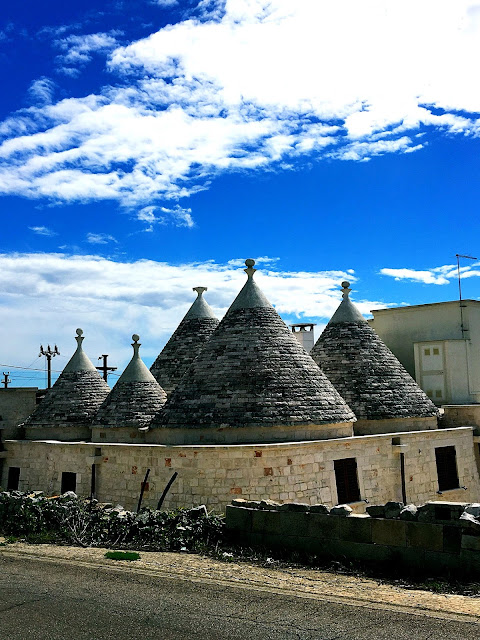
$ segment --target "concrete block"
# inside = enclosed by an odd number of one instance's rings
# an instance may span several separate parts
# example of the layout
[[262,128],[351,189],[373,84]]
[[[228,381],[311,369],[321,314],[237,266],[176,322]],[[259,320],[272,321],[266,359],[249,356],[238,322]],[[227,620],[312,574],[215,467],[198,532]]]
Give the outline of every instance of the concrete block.
[[338,538],[341,540],[355,542],[372,544],[372,518],[353,515],[347,518],[335,519],[338,523],[337,530]]
[[252,532],[274,534],[288,536],[304,536],[308,525],[306,513],[296,512],[291,512],[283,513],[279,511],[254,511],[252,514]]
[[462,549],[460,555],[460,565],[464,572],[468,575],[473,575],[477,580],[480,575],[480,554],[478,551],[469,549]]
[[480,553],[480,537],[466,534],[461,535],[461,549],[467,549],[471,551],[475,551]]
[[227,529],[232,530],[246,532],[250,532],[252,528],[252,510],[242,507],[227,505],[226,508],[226,525]]
[[458,573],[461,568],[459,561],[459,557],[457,555],[434,551],[425,550],[425,567],[430,574],[435,575],[440,575],[454,573]]
[[390,520],[371,518],[372,534],[372,542],[376,544],[395,546],[406,546],[406,522],[398,520]]
[[459,527],[455,526],[443,525],[443,551],[447,553],[459,554],[461,546],[462,535],[462,531]]
[[327,514],[315,513],[310,512],[306,520],[307,526],[305,535],[321,540],[338,538],[339,518],[333,518]]
[[410,547],[417,547],[434,551],[443,551],[443,526],[439,524],[434,524],[423,522],[406,522],[407,544]]

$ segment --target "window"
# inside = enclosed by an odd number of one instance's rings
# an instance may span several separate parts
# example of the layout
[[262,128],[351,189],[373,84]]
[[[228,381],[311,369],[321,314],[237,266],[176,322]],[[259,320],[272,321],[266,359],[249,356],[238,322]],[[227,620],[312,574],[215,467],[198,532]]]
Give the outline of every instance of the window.
[[11,491],[18,490],[19,486],[20,468],[16,467],[9,467],[8,473],[7,484],[7,491]]
[[424,349],[424,355],[426,356],[430,356],[430,349]]
[[437,398],[441,398],[442,396],[442,391],[440,390],[436,390],[435,393],[435,397]]
[[70,472],[62,472],[61,489],[62,494],[66,492],[71,491],[76,492],[76,473]]
[[439,348],[433,348],[433,355],[439,355]]
[[356,502],[360,500],[360,493],[357,474],[357,464],[355,458],[347,458],[334,461],[334,466],[337,490],[338,502],[341,503],[345,503]]
[[443,447],[435,448],[435,453],[438,479],[439,491],[443,491],[458,488],[459,484],[456,461],[456,455],[455,446],[447,446]]

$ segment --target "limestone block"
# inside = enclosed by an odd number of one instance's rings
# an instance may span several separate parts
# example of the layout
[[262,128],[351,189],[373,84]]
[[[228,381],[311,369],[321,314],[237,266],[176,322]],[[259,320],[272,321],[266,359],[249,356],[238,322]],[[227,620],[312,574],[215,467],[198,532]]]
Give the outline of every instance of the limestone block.
[[388,501],[385,505],[385,518],[392,519],[399,518],[401,512],[404,506],[403,502]]
[[385,518],[385,506],[383,505],[371,505],[366,507],[366,511],[369,516],[373,518]]
[[296,512],[304,512],[309,511],[310,507],[311,506],[306,503],[293,502],[289,503],[285,503],[279,506],[279,510],[281,511]]
[[480,504],[478,503],[474,503],[464,508],[464,513],[470,514],[471,515],[478,519],[480,519]]
[[330,515],[340,516],[343,517],[348,517],[353,511],[352,507],[346,504],[341,504],[343,505],[337,505],[333,507],[330,511]]
[[264,510],[277,510],[281,505],[277,502],[267,499],[263,499],[265,500],[261,500],[259,505],[259,509]]
[[418,516],[417,511],[418,513],[417,507],[412,504],[404,506],[400,512],[400,518],[401,520],[412,521],[416,521]]
[[463,513],[460,517],[458,522],[462,529],[466,529],[470,530],[480,536],[480,520],[476,518],[472,515],[468,513]]
[[313,513],[319,513],[328,514],[329,510],[327,506],[323,504],[312,504],[310,507],[310,512]]
[[378,519],[374,518],[371,520],[372,532],[372,543],[383,545],[397,546],[401,547],[406,546],[406,522],[395,520]]

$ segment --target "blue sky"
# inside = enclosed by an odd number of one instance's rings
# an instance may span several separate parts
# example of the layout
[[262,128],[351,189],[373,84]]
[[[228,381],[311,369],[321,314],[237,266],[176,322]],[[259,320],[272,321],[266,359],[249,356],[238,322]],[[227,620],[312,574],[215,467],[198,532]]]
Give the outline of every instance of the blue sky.
[[[347,277],[352,282],[353,296],[364,313],[386,305],[415,304],[453,299],[458,295],[455,253],[478,256],[480,93],[476,79],[480,46],[480,4],[465,0],[383,1],[271,0],[141,0],[69,3],[28,1],[3,7],[0,31],[0,201],[3,228],[0,241],[0,304],[3,318],[0,369],[10,371],[14,385],[43,384],[43,373],[12,368],[44,365],[37,356],[40,343],[57,343],[62,354],[56,361],[63,366],[73,351],[75,327],[85,330],[85,349],[92,359],[108,352],[120,371],[130,357],[130,335],[139,332],[145,361],[152,362],[194,298],[191,287],[206,284],[208,300],[221,317],[243,283],[242,262],[246,257],[259,258],[257,279],[286,322],[312,320],[320,331],[339,302],[339,283]],[[463,297],[477,298],[478,263],[462,260]]]

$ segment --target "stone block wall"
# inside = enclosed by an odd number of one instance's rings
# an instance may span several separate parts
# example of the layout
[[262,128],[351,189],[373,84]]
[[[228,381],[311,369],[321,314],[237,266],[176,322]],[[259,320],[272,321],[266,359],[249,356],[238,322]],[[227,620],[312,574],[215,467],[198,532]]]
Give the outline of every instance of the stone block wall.
[[[440,520],[435,520],[435,506],[438,502],[425,505],[419,509],[429,521],[376,518],[366,515],[352,514],[348,516],[332,515],[323,505],[311,506],[294,504],[278,505],[263,503],[250,503],[237,500],[226,508],[226,525],[232,539],[242,544],[312,554],[329,559],[357,561],[383,565],[385,569],[440,575],[453,573],[476,576],[480,575],[480,521],[473,517],[463,520],[459,518]],[[454,516],[458,503],[442,503],[443,517],[451,504]],[[468,503],[461,503],[461,512],[467,507]],[[480,504],[477,509],[480,514]]]
[[35,387],[13,387],[5,389],[0,389],[0,427],[2,430],[2,440],[19,437],[20,431],[17,426],[26,419],[36,409],[36,397],[38,389]]
[[221,513],[235,496],[252,500],[270,499],[280,502],[300,501],[309,504],[323,503],[332,506],[338,503],[334,465],[335,459],[356,458],[361,501],[350,504],[355,512],[363,514],[367,505],[402,499],[399,451],[404,453],[407,501],[417,503],[438,498],[438,485],[435,458],[435,447],[455,445],[460,488],[445,492],[439,498],[443,500],[480,501],[480,487],[471,427],[390,435],[341,438],[336,440],[277,444],[172,446],[167,445],[44,441],[6,441],[5,446],[7,450],[0,485],[6,488],[9,467],[20,467],[20,490],[42,490],[49,494],[60,493],[62,472],[77,473],[77,494],[89,496],[92,468],[95,463],[97,499],[118,502],[128,509],[135,508],[146,469],[150,469],[149,483],[144,500],[146,506],[154,507],[173,472],[179,473],[165,501],[165,508],[191,507],[204,503],[210,509]]
[[443,406],[444,412],[442,419],[442,426],[449,428],[467,425],[474,426],[476,427],[476,433],[480,436],[480,404],[469,404],[465,405],[447,405]]

